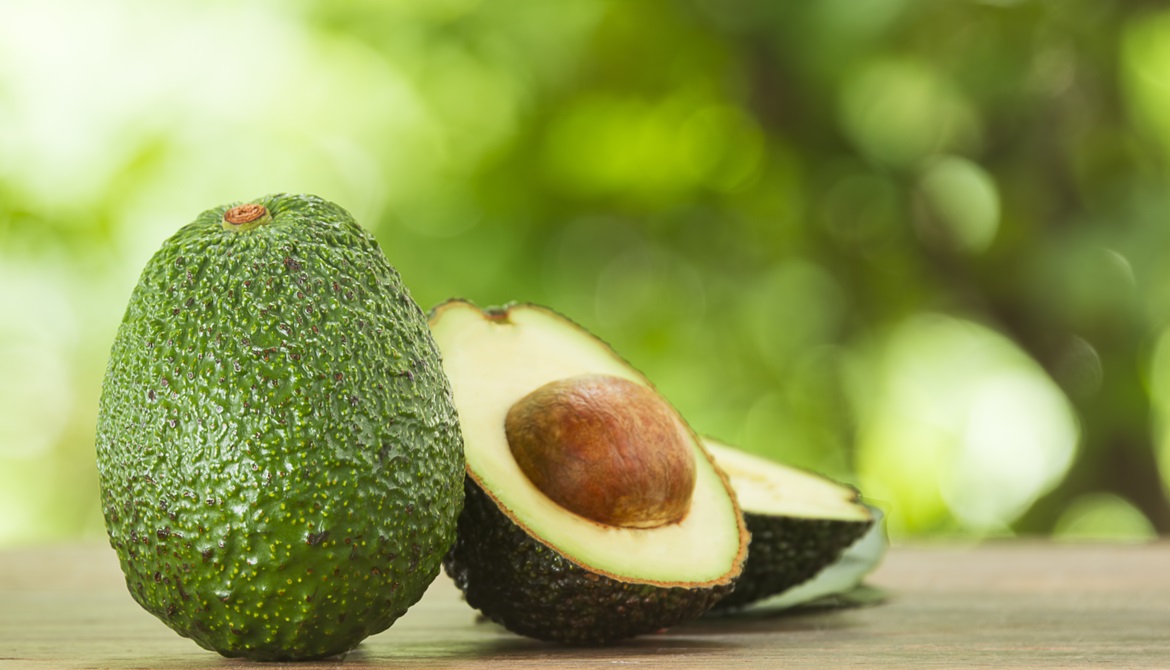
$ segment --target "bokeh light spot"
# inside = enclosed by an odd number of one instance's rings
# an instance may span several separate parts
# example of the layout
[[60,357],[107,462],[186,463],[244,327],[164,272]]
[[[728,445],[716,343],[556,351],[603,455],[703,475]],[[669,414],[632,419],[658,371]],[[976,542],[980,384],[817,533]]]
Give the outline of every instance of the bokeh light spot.
[[873,60],[846,82],[840,103],[840,116],[844,131],[863,153],[876,161],[896,166],[910,166],[937,152],[972,144],[977,138],[977,120],[974,113],[956,89],[949,85],[943,77],[924,62],[910,59]]
[[1061,479],[1074,455],[1080,428],[1068,400],[1040,367],[1006,338],[980,325],[941,315],[921,315],[904,322],[879,343],[871,356],[859,362],[853,386],[861,420],[859,428],[859,470],[865,491],[892,502],[891,529],[898,533],[965,529],[970,532],[1001,532],[1033,501]]
[[1000,199],[994,180],[978,165],[961,157],[949,156],[935,161],[927,167],[922,176],[919,187],[932,216],[931,220],[941,228],[943,235],[952,246],[969,253],[978,253],[986,250],[994,241],[1000,222]]
[[1149,521],[1139,510],[1126,500],[1111,494],[1097,493],[1082,496],[1074,500],[1062,514],[1055,527],[1054,536],[1060,539],[1083,541],[1140,541],[1152,539],[1157,536]]

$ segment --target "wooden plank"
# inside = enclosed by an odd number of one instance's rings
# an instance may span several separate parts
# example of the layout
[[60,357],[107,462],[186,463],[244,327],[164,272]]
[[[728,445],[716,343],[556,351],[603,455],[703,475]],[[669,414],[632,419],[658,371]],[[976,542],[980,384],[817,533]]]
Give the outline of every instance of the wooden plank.
[[[373,637],[344,659],[344,666],[410,668],[572,668],[633,666],[653,668],[1002,667],[1170,667],[1170,541],[1141,546],[1068,546],[1044,543],[1004,543],[973,547],[939,546],[896,547],[870,582],[888,592],[887,602],[873,607],[788,613],[758,611],[703,621],[608,648],[590,649],[565,648],[521,638],[476,618],[446,577],[440,577],[424,599],[389,631]],[[239,668],[248,664],[224,659],[174,634],[133,602],[124,586],[112,551],[100,545],[0,552],[0,668]],[[338,660],[294,665],[305,670],[339,666]]]

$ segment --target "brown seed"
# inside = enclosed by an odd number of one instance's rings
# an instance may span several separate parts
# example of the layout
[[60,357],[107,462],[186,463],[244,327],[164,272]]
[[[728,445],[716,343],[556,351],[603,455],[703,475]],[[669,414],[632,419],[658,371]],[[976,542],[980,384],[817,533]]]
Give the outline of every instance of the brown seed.
[[654,389],[622,378],[605,375],[584,375],[548,383],[514,404],[505,418],[505,433],[514,458],[529,480],[554,502],[581,516],[606,525],[645,528],[678,522],[688,513],[695,484],[693,437],[676,412]]

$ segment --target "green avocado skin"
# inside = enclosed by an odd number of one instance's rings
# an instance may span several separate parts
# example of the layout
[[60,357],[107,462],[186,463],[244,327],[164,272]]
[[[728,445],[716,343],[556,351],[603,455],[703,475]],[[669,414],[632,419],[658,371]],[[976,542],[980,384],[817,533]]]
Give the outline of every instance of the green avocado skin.
[[872,526],[872,521],[851,521],[801,518],[744,513],[744,518],[751,537],[744,569],[732,592],[714,606],[713,611],[742,607],[767,597],[781,593],[810,579],[837,560],[846,549],[860,538]]
[[444,568],[464,594],[469,605],[515,633],[547,641],[584,646],[602,645],[690,621],[702,614],[730,590],[730,585],[715,585],[704,588],[663,587],[650,584],[620,581],[585,569],[539,541],[509,519],[470,477],[466,479],[466,503],[460,516],[456,543],[444,560]]
[[314,659],[343,653],[390,625],[424,594],[452,541],[462,501],[463,443],[449,386],[424,316],[374,240],[341,207],[312,196],[273,195],[253,201],[266,207],[273,220],[246,232],[227,231],[221,223],[227,206],[209,210],[167,240],[142,272],[113,344],[100,401],[96,445],[103,513],[132,597],[177,632],[222,655],[264,660]]

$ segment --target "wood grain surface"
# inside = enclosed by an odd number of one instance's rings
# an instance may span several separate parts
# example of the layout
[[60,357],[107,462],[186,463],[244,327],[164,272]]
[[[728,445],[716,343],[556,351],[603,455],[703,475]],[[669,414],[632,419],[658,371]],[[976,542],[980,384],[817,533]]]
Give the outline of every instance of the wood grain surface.
[[102,545],[0,551],[0,668],[203,668],[294,667],[301,669],[348,667],[425,668],[719,668],[902,668],[989,667],[1032,668],[1095,667],[1170,668],[1170,541],[1146,545],[1074,546],[1031,542],[989,544],[975,547],[945,546],[895,547],[869,583],[886,593],[885,602],[867,607],[780,612],[761,610],[699,622],[608,648],[566,648],[517,637],[492,624],[479,622],[447,578],[441,575],[423,600],[391,629],[372,638],[341,660],[284,666],[224,659],[175,634],[136,605],[126,591],[112,550]]

